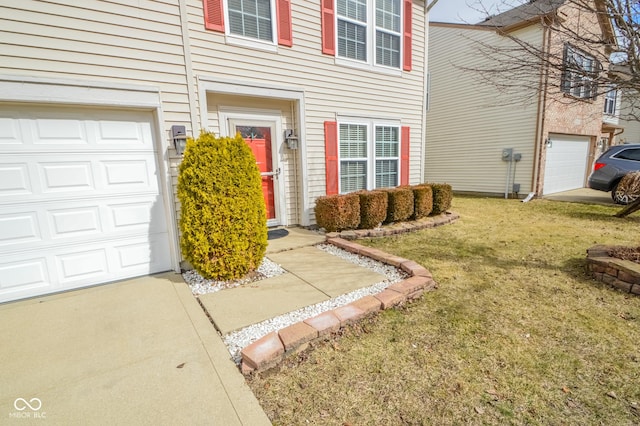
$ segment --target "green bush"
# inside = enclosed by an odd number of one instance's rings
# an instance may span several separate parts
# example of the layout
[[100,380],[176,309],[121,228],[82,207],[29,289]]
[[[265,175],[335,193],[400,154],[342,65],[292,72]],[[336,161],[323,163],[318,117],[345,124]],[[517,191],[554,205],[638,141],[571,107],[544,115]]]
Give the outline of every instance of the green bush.
[[423,184],[421,185],[417,185],[410,187],[413,191],[414,195],[414,210],[413,219],[419,219],[427,216],[432,213],[433,207],[433,191],[430,185]]
[[397,222],[409,219],[414,214],[414,198],[413,191],[407,186],[403,187],[384,189],[388,195],[388,208],[385,223]]
[[349,193],[351,194],[323,196],[316,199],[315,214],[317,224],[328,232],[340,231],[344,230],[357,228],[360,221],[360,199],[357,193]]
[[364,229],[372,229],[377,227],[384,222],[387,215],[388,205],[388,193],[385,191],[362,191],[358,192],[360,203],[360,223],[359,228]]
[[180,230],[182,255],[203,277],[214,279],[238,279],[259,266],[265,254],[267,242],[266,210],[261,185],[261,176],[250,148],[240,136],[217,138],[212,133],[202,132],[197,140],[188,140],[184,157],[179,169],[178,184],[178,198],[181,204]]
[[428,184],[431,186],[433,193],[433,206],[432,215],[440,214],[447,211],[451,206],[452,199],[453,195],[451,185],[447,184]]

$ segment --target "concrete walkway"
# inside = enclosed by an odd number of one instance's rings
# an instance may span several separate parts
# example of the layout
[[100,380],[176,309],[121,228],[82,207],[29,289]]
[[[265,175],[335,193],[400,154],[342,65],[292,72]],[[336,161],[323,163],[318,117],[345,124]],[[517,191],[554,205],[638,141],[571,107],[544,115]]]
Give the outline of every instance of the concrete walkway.
[[290,228],[288,236],[270,241],[267,256],[270,260],[281,265],[287,272],[282,275],[256,282],[251,285],[224,290],[200,296],[200,300],[218,329],[223,335],[242,328],[298,309],[334,298],[338,296],[386,280],[384,276],[311,246],[324,241],[324,237],[313,232],[297,228]]
[[0,424],[101,425],[139,425],[178,424],[201,425],[269,425],[269,421],[235,365],[230,359],[228,351],[198,303],[178,274],[169,273],[55,295],[0,305]]

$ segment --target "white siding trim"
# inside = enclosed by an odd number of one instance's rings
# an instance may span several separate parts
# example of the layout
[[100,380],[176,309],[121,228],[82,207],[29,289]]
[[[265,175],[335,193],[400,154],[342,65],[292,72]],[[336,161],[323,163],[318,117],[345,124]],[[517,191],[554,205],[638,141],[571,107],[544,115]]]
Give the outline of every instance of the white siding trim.
[[299,149],[299,157],[301,161],[301,194],[302,208],[301,225],[306,226],[311,224],[310,216],[311,208],[310,203],[307,155],[305,105],[305,94],[304,89],[295,87],[285,87],[266,84],[218,79],[209,76],[197,75],[200,106],[201,128],[208,128],[208,116],[207,93],[219,93],[233,95],[255,96],[265,98],[295,101],[297,106]]
[[186,0],[179,0],[181,26],[185,63],[185,68],[187,83],[187,93],[189,101],[189,108],[192,130],[192,134],[194,134],[198,131],[197,120],[197,110],[195,97],[197,88],[196,90],[193,68],[189,34],[189,24],[188,20],[187,7],[185,3]]
[[161,189],[164,199],[166,217],[173,223],[167,225],[170,241],[172,266],[176,272],[180,272],[179,245],[177,234],[177,226],[172,187],[167,153],[168,143],[162,132],[164,126],[159,89],[154,87],[131,85],[111,85],[99,82],[81,82],[63,79],[43,79],[28,77],[0,76],[0,102],[48,103],[52,104],[73,105],[104,106],[151,110],[154,112],[155,142],[158,148],[157,153],[158,171],[163,174]]

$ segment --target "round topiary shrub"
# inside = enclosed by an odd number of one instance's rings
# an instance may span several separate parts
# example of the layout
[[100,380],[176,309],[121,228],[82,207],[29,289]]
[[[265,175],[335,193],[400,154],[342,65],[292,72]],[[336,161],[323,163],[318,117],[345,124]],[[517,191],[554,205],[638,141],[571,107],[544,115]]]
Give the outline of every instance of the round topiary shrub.
[[178,198],[181,204],[180,230],[182,255],[203,277],[211,279],[235,279],[243,276],[260,265],[266,251],[267,241],[266,209],[263,197],[260,173],[251,149],[240,136],[217,138],[211,133],[202,132],[197,140],[188,140],[182,163],[180,164],[178,180]]

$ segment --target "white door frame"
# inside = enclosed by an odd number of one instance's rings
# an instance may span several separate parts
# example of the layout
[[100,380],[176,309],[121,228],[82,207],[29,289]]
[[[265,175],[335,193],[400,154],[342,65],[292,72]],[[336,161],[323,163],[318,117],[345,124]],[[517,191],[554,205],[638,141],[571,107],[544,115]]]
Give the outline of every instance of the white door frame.
[[275,218],[267,220],[267,225],[271,227],[274,226],[286,225],[286,207],[284,173],[282,171],[283,166],[280,152],[283,148],[283,138],[282,119],[280,111],[242,112],[233,111],[220,111],[220,131],[222,136],[233,136],[235,132],[232,128],[236,125],[245,125],[271,127],[272,157],[272,169],[280,172],[274,175],[273,183],[274,193],[274,208]]

